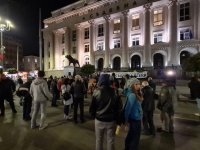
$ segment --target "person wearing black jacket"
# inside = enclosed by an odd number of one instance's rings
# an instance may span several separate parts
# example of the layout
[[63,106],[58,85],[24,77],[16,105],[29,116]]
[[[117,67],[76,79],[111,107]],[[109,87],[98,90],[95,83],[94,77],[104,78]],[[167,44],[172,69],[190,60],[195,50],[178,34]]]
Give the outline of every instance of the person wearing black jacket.
[[1,104],[1,115],[4,116],[5,114],[4,100],[6,99],[9,103],[13,113],[17,113],[17,112],[15,108],[13,96],[13,92],[15,92],[16,88],[16,86],[13,80],[7,77],[3,74],[1,76],[1,91],[2,89],[1,93],[2,91]]
[[154,93],[153,89],[148,85],[150,84],[146,81],[143,81],[142,84],[143,88],[142,89],[143,97],[144,99],[142,103],[143,115],[143,120],[144,134],[151,135],[155,135],[155,128],[153,120],[153,115],[155,108]]
[[95,120],[95,124],[96,144],[96,150],[102,150],[103,148],[103,142],[104,134],[107,135],[107,150],[114,150],[114,146],[115,132],[118,119],[119,119],[120,113],[122,106],[119,106],[123,103],[121,103],[119,98],[118,98],[114,89],[110,87],[110,83],[109,76],[108,74],[102,74],[99,79],[99,80],[98,84],[99,88],[95,90],[92,98],[92,102],[90,108],[90,113]]
[[31,116],[30,116],[32,104],[32,98],[29,92],[31,83],[32,82],[29,78],[28,81],[21,85],[17,91],[16,93],[18,97],[19,96],[23,102],[22,101],[23,109],[23,120],[27,121],[30,120],[31,120]]

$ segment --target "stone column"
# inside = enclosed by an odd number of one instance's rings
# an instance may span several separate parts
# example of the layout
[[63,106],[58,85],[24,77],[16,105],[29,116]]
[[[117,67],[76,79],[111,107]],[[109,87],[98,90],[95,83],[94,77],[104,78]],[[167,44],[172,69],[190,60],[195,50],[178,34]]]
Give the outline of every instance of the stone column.
[[49,67],[49,63],[50,61],[49,58],[50,60],[49,55],[50,47],[48,46],[50,41],[50,33],[47,31],[45,31],[43,35],[44,43],[44,71],[48,71],[50,68]]
[[55,46],[54,39],[55,35],[54,37],[54,31],[50,33],[50,39],[49,37],[50,47],[50,68],[51,70],[55,68]]
[[70,54],[70,37],[71,33],[69,29],[70,28],[66,28],[64,29],[65,31],[65,35],[64,33],[65,41],[65,56]]
[[78,24],[76,26],[76,35],[77,43],[76,48],[77,58],[79,62],[80,66],[82,64],[81,60],[83,60],[81,57],[83,56],[83,52],[81,50],[81,45],[82,47],[81,43],[82,39],[81,32],[81,26],[82,25]]
[[122,68],[126,68],[127,69],[129,67],[128,62],[128,35],[129,37],[128,31],[128,27],[129,29],[128,24],[128,20],[129,14],[128,16],[129,10],[126,10],[122,12],[123,16],[123,28],[122,32],[123,30],[122,43]]
[[89,35],[90,43],[90,63],[91,65],[95,65],[95,61],[94,50],[94,20],[89,20],[91,21],[88,21],[90,25]]
[[179,58],[178,54],[177,41],[177,0],[169,0],[169,6],[168,4],[169,12],[169,56],[168,61],[169,59],[168,66],[171,66],[172,64],[176,66],[178,65],[178,56]]
[[55,70],[59,69],[60,65],[59,67],[59,63],[60,59],[59,61],[60,50],[59,45],[60,45],[59,41],[60,37],[59,39],[60,35],[59,33],[56,29],[56,31],[54,31],[54,37],[55,35],[54,41],[55,43],[54,50],[55,48],[54,53],[54,60],[55,62],[54,69],[57,69]]
[[144,45],[143,60],[143,66],[145,67],[149,67],[153,66],[151,64],[151,9],[152,3],[148,3],[143,6],[144,8]]
[[105,27],[106,25],[105,29],[106,27],[104,34],[105,32],[105,49],[104,64],[104,68],[109,68],[109,57],[110,53],[109,55],[110,47],[110,19],[111,21],[110,15],[106,15],[108,16],[104,16],[104,18],[106,22]]

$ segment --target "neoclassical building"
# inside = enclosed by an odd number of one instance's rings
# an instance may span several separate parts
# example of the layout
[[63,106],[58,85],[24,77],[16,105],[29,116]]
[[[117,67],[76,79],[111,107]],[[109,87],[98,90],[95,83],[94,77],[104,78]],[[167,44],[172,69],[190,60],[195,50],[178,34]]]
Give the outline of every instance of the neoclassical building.
[[64,57],[69,54],[73,57],[79,60],[80,66],[89,63],[95,65],[96,69],[101,70],[107,68],[115,70],[121,70],[129,68],[133,69],[144,68],[161,69],[170,66],[175,66],[180,67],[184,59],[199,52],[200,48],[200,0],[81,0],[59,9],[52,12],[52,16],[44,20],[43,39],[44,37],[44,68],[48,75],[53,74],[62,75],[64,66],[68,66],[68,60]]

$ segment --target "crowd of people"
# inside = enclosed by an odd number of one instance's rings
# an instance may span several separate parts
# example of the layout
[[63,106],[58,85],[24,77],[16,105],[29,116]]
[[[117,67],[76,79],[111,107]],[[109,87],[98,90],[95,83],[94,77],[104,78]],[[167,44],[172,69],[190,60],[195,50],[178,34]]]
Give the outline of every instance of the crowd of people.
[[[18,97],[19,95],[21,104],[23,107],[23,119],[27,121],[31,120],[31,128],[34,129],[39,127],[39,130],[45,129],[48,125],[46,119],[47,101],[50,99],[52,107],[58,107],[58,100],[63,101],[63,111],[65,120],[72,120],[75,124],[85,122],[84,111],[84,99],[88,97],[87,94],[90,93],[91,102],[89,112],[95,121],[96,150],[103,150],[104,136],[106,134],[107,144],[107,150],[114,150],[115,141],[115,133],[117,126],[123,127],[128,130],[128,131],[125,141],[125,150],[138,150],[141,133],[147,135],[155,137],[156,133],[153,117],[154,111],[156,107],[160,110],[160,118],[163,126],[157,129],[159,131],[173,133],[174,131],[173,118],[175,110],[177,104],[176,89],[172,86],[168,84],[169,82],[165,80],[162,81],[162,85],[159,94],[156,94],[156,84],[151,77],[144,79],[141,81],[134,77],[127,75],[120,80],[116,78],[114,73],[111,75],[105,73],[98,76],[93,77],[93,82],[89,84],[89,79],[86,77],[81,77],[80,75],[64,77],[59,78],[50,76],[48,79],[44,79],[45,75],[44,71],[39,71],[37,78],[33,80],[29,79],[24,84],[20,79],[19,86],[16,92],[16,87],[13,81],[5,76],[4,74],[0,74],[0,105],[1,117],[5,115],[4,100],[8,101],[13,113],[17,113],[13,100],[13,93],[15,90]],[[200,99],[198,91],[192,90],[194,91],[193,96],[198,100]],[[37,118],[39,111],[41,114],[39,125],[37,122]],[[200,88],[200,83],[198,79],[195,84],[196,88]],[[78,118],[78,107],[80,110],[79,120]],[[156,106],[155,99],[159,99]]]

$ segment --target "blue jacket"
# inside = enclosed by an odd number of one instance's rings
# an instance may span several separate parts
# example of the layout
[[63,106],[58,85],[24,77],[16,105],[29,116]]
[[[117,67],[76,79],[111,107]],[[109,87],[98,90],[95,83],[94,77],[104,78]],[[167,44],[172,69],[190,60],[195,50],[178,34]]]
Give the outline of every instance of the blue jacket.
[[125,108],[125,122],[127,122],[131,120],[142,120],[143,113],[142,111],[141,102],[138,100],[137,100],[136,96],[132,91],[130,88],[128,90],[127,88],[125,95],[126,93],[127,101]]

